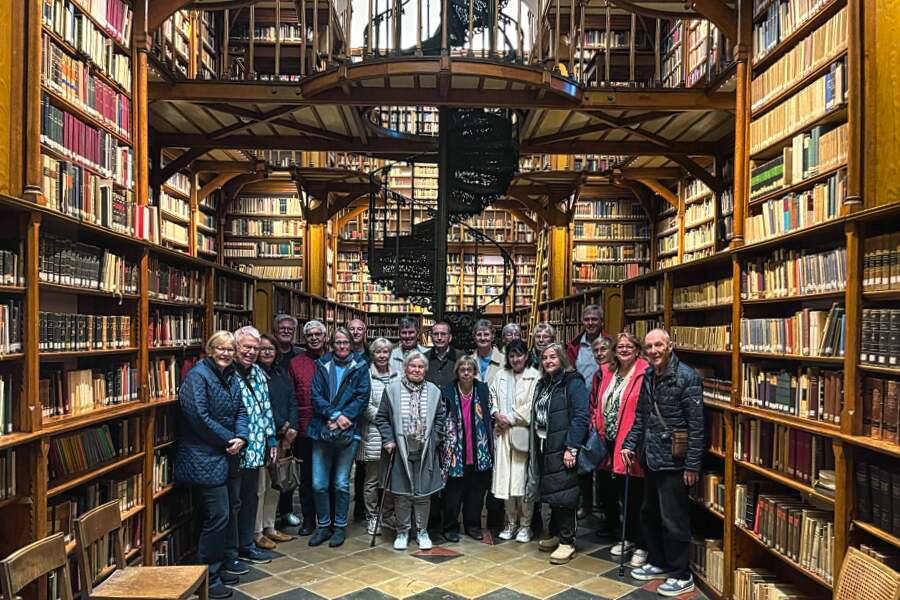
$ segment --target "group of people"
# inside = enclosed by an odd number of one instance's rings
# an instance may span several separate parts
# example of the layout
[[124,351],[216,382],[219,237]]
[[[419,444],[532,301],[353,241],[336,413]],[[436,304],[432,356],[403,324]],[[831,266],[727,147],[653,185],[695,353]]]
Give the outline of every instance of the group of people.
[[[530,349],[515,322],[503,326],[498,346],[491,321],[479,320],[473,327],[474,353],[455,350],[450,324],[439,320],[430,329],[431,348],[424,347],[418,321],[401,318],[398,345],[379,337],[367,345],[366,324],[357,318],[331,332],[318,320],[307,321],[302,328],[303,349],[295,344],[297,320],[288,314],[275,317],[272,335],[249,326],[213,334],[206,344],[206,355],[187,375],[179,391],[181,418],[175,464],[176,480],[196,487],[203,516],[197,558],[209,566],[211,598],[226,598],[249,564],[269,562],[269,550],[294,537],[276,528],[296,527],[312,547],[343,545],[351,515],[351,480],[354,469],[369,535],[381,535],[381,527],[394,530],[393,548],[405,551],[412,537],[420,550],[432,549],[431,530],[450,544],[464,536],[483,540],[482,516],[486,509],[486,526],[502,539],[528,543],[543,529],[547,531],[537,544],[558,565],[574,558],[577,521],[592,512],[595,493],[605,516],[605,535],[625,534],[610,551],[615,556],[630,555],[631,577],[641,581],[664,579],[658,593],[673,597],[694,588],[688,565],[690,534],[688,489],[699,477],[704,441],[701,380],[695,371],[678,360],[665,330],[652,330],[642,342],[629,333],[604,336],[602,307],[590,304],[582,313],[583,332],[566,344],[557,342],[554,326],[542,322],[533,329]],[[294,514],[294,493],[274,490],[267,466],[290,452],[300,460],[299,515]],[[578,457],[590,437],[606,446],[606,458],[595,471],[579,476]],[[628,516],[621,524],[620,506]]]

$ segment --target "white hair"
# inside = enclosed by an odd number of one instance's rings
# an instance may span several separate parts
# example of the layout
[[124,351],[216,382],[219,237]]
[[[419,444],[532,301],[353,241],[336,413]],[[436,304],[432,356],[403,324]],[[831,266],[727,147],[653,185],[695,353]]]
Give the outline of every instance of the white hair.
[[405,372],[408,365],[412,360],[419,359],[423,361],[427,368],[428,361],[424,354],[417,350],[410,350],[404,358],[402,364],[403,371]]
[[505,336],[514,332],[518,332],[521,336],[521,326],[517,323],[508,323],[501,329],[501,336]]
[[261,334],[254,326],[248,325],[242,327],[238,329],[233,333],[235,341],[239,343],[243,337],[251,337],[258,341],[261,339]]
[[326,327],[322,322],[318,320],[313,319],[306,322],[303,327],[303,333],[306,334],[313,329],[321,329],[324,335],[326,331]]

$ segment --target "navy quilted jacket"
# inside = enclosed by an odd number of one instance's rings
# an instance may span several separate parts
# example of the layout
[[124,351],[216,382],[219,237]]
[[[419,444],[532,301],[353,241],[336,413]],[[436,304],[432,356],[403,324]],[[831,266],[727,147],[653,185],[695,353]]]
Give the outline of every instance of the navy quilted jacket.
[[[369,365],[352,354],[341,383],[334,395],[329,388],[330,371],[334,369],[334,362],[332,354],[326,354],[317,361],[317,369],[313,378],[311,391],[313,414],[307,433],[310,439],[317,440],[325,427],[327,421],[336,419],[339,414],[352,421],[358,436],[363,416],[363,410],[369,403],[370,385]],[[332,403],[331,399],[333,395],[337,396]]]
[[209,486],[223,485],[227,480],[231,461],[236,463],[239,457],[228,455],[226,451],[229,440],[236,438],[248,439],[247,412],[242,402],[236,374],[231,366],[220,374],[211,358],[205,358],[196,364],[187,375],[179,390],[179,405],[181,410],[174,472],[176,481],[180,483]]

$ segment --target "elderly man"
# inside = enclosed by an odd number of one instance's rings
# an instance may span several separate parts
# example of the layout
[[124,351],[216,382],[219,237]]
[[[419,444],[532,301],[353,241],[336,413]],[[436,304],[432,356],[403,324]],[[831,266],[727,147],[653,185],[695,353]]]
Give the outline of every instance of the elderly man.
[[425,379],[434,384],[440,389],[451,383],[455,377],[454,366],[459,354],[450,345],[453,339],[449,323],[442,321],[438,321],[431,327],[431,336],[433,347],[426,352],[425,356],[428,361],[428,366]]
[[[294,443],[294,455],[303,461],[301,465],[301,483],[299,490],[303,520],[298,534],[304,536],[312,534],[316,526],[316,516],[312,490],[312,446],[306,432],[312,416],[311,386],[316,370],[316,360],[324,354],[326,338],[326,329],[324,324],[317,320],[310,320],[303,325],[303,335],[306,342],[305,351],[295,356],[288,366],[293,380],[295,396],[298,405],[299,421],[297,428],[298,434]],[[285,524],[293,526],[300,525],[300,520],[293,512],[293,493],[281,495],[280,510]]]
[[416,350],[424,355],[427,351],[427,348],[419,344],[420,332],[418,320],[408,317],[404,317],[399,324],[399,343],[393,350],[391,354],[390,363],[391,369],[397,372],[403,372],[403,362],[407,354],[412,350]]
[[584,307],[582,311],[582,331],[568,343],[566,349],[570,364],[576,368],[582,376],[587,386],[590,386],[598,366],[591,349],[593,341],[603,333],[603,309],[600,305],[590,304]]
[[295,336],[298,323],[296,318],[287,314],[278,314],[273,320],[273,332],[277,341],[278,357],[278,365],[288,371],[291,360],[302,351],[299,345],[295,344]]
[[645,336],[645,349],[650,366],[646,372],[640,393],[634,424],[624,442],[620,453],[628,469],[639,451],[645,472],[643,503],[641,517],[648,554],[648,563],[631,571],[631,578],[643,581],[666,579],[657,591],[662,596],[678,596],[694,590],[694,583],[688,566],[691,536],[690,507],[688,488],[698,481],[703,451],[704,429],[702,379],[698,373],[675,357],[668,332],[662,329],[654,329]]
[[494,334],[493,327],[490,321],[486,319],[478,319],[473,328],[473,336],[476,346],[475,352],[471,355],[479,366],[479,370],[476,374],[477,379],[489,385],[493,379],[494,375],[502,369],[505,363],[505,356],[494,344]]
[[368,347],[366,343],[367,329],[365,322],[358,318],[354,318],[349,321],[346,326],[351,336],[351,351],[360,359],[370,364],[371,360]]

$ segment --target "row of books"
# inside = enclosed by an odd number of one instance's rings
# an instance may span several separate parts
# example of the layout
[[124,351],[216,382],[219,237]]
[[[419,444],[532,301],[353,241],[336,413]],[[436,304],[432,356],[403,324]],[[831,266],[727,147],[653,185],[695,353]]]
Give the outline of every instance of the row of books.
[[153,458],[153,491],[158,492],[170,485],[174,483],[174,463],[168,453],[164,452],[156,452]]
[[303,221],[297,218],[269,218],[265,219],[255,218],[231,217],[226,221],[225,228],[226,235],[235,236],[253,236],[260,237],[264,236],[295,237],[299,238],[303,236],[304,225]]
[[20,301],[16,300],[8,300],[4,302],[0,302],[0,355],[5,354],[10,354],[22,352],[22,305]]
[[[148,381],[150,398],[170,398],[176,396],[181,383],[189,370],[196,364],[197,356],[190,356],[178,360],[173,356],[151,360],[148,371]],[[160,438],[159,426],[157,432],[157,442]],[[174,435],[174,429],[170,432]],[[156,420],[158,426],[160,421]]]
[[102,177],[112,179],[116,185],[129,190],[133,188],[134,170],[133,152],[131,148],[120,144],[117,138],[107,131],[93,127],[76,116],[58,108],[50,102],[49,96],[45,93],[41,97],[41,143],[68,159],[79,165],[92,170]]
[[786,582],[779,576],[767,569],[746,567],[736,568],[734,574],[734,600],[813,600],[816,596],[809,595],[796,586]]
[[235,331],[241,327],[247,325],[253,325],[252,320],[245,315],[241,314],[215,312],[213,320],[213,330],[216,331],[222,330],[231,331]]
[[16,464],[17,460],[15,448],[0,451],[0,500],[6,500],[17,496],[17,469]]
[[214,287],[214,306],[222,308],[229,308],[251,311],[253,307],[254,283],[240,279],[229,277],[225,275],[217,274],[215,278]]
[[[683,236],[683,245],[685,253],[694,252],[708,248],[712,250],[716,236],[715,224],[711,221],[693,228],[685,230]],[[687,257],[684,262],[688,262]]]
[[298,258],[302,257],[303,251],[303,245],[302,241],[269,242],[262,241],[256,242],[247,242],[225,241],[223,250],[225,258]]
[[741,298],[747,300],[777,298],[792,298],[805,295],[842,291],[847,284],[846,247],[840,247],[829,251],[814,253],[803,250],[777,248],[770,254],[746,262],[741,274]]
[[692,539],[690,546],[690,566],[697,573],[717,591],[722,592],[724,588],[725,577],[724,566],[724,552],[721,539]]
[[900,441],[900,401],[900,381],[885,378],[865,376],[863,380],[863,392],[862,396],[863,408],[863,435],[896,444]]
[[760,408],[807,419],[839,424],[843,403],[843,372],[812,367],[800,367],[795,371],[767,369],[758,364],[744,362],[742,366],[742,394],[741,403],[745,406]]
[[661,254],[672,252],[677,253],[678,249],[678,233],[676,230],[675,232],[660,238],[658,242],[658,253]]
[[50,480],[52,481],[85,472],[117,457],[122,457],[141,451],[141,418],[133,417],[95,427],[88,428],[68,435],[52,438],[50,442],[49,459]]
[[674,288],[673,293],[673,306],[677,309],[686,309],[718,306],[731,304],[733,295],[731,278],[726,278],[690,286]]
[[154,519],[154,531],[161,532],[172,529],[180,522],[191,517],[192,509],[192,496],[189,489],[179,485],[172,493],[166,496],[164,500],[155,504]]
[[807,180],[844,164],[847,158],[848,148],[848,125],[844,123],[837,126],[827,125],[814,127],[808,132],[798,134],[792,137],[790,145],[785,146],[778,156],[765,162],[757,161],[751,172],[751,201],[786,187],[800,184]]
[[677,325],[671,327],[672,338],[676,349],[696,350],[701,351],[728,351],[731,347],[731,325],[709,325],[701,327]]
[[48,532],[52,534],[63,533],[66,542],[75,540],[74,523],[75,519],[93,509],[113,500],[119,500],[120,512],[124,513],[142,505],[143,477],[141,472],[119,478],[104,478],[86,484],[78,488],[76,492],[66,494],[63,500],[55,502],[47,507]]
[[865,460],[857,460],[854,465],[855,518],[871,524],[885,532],[900,537],[900,470],[895,463],[886,464],[884,460],[865,457]]
[[19,250],[6,250],[0,249],[0,285],[19,286],[23,286],[25,281],[23,269],[22,271],[19,257],[24,255],[20,246]]
[[188,227],[184,225],[163,219],[159,221],[159,239],[165,242],[173,243],[184,248],[188,248],[189,238]]
[[575,210],[575,217],[576,221],[580,218],[599,218],[603,219],[610,218],[646,218],[646,214],[642,206],[638,203],[622,200],[595,200],[582,198],[576,205]]
[[[163,185],[163,191],[168,189],[173,190],[179,194],[189,197],[191,192],[191,184],[190,177],[184,174],[185,173],[176,172],[165,181]],[[166,167],[166,163],[164,160],[162,167]]]
[[130,139],[132,120],[131,100],[125,93],[121,93],[114,87],[108,84],[91,70],[88,63],[73,57],[64,51],[45,34],[42,38],[42,47],[41,78],[44,86],[58,96],[63,98],[126,139]]
[[894,290],[900,289],[900,231],[876,236],[866,236],[864,243],[863,272],[863,288],[867,291]]
[[662,287],[662,281],[657,281],[656,283],[648,285],[635,285],[632,294],[627,295],[624,301],[625,311],[642,312],[661,311],[663,308]]
[[130,47],[132,19],[132,10],[126,3],[120,0],[43,0],[42,12],[45,22],[62,22],[61,29],[65,31],[77,31],[84,27],[87,14],[106,31],[105,32],[125,48]]
[[862,313],[860,361],[864,364],[896,368],[900,365],[900,309],[890,308],[863,308]]
[[[712,377],[704,377],[702,384],[704,401],[720,402],[727,404],[731,404],[731,397],[732,381],[728,380],[719,379]],[[715,447],[723,447],[724,443],[718,445]],[[720,413],[708,413],[711,415],[716,415]]]
[[43,352],[67,352],[72,351],[129,348],[133,346],[132,317],[125,315],[93,315],[39,311],[39,350]]
[[842,203],[846,197],[847,183],[845,171],[839,171],[822,182],[815,184],[812,189],[790,194],[778,199],[768,200],[761,205],[760,214],[749,217],[746,221],[746,232],[749,243],[767,239],[816,225],[838,217]]
[[68,370],[57,369],[46,371],[41,375],[38,392],[43,417],[48,418],[64,416],[77,416],[107,406],[139,400],[140,385],[136,367],[129,363],[121,363],[107,368]]
[[740,323],[741,329],[741,350],[745,352],[764,353],[778,355],[825,357],[839,357],[844,355],[845,314],[842,306],[834,302],[830,310],[803,309],[787,317],[763,318],[742,318]]
[[197,252],[215,256],[217,255],[217,247],[216,238],[197,230],[196,233],[196,244]]
[[204,303],[206,298],[206,275],[200,271],[176,267],[159,261],[157,257],[151,256],[148,261],[148,296],[153,299],[179,302]]
[[806,570],[815,574],[829,582],[833,580],[834,518],[833,512],[814,508],[803,502],[801,498],[795,494],[760,494],[757,499],[755,522],[752,531],[762,542]]
[[590,283],[618,283],[623,280],[632,278],[640,275],[647,270],[647,266],[639,263],[627,263],[625,264],[578,264],[575,268],[574,276],[577,280]]
[[685,203],[689,204],[705,198],[712,195],[712,190],[701,179],[693,178],[687,181],[684,189],[685,199]]
[[43,234],[39,240],[39,281],[48,283],[104,291],[117,294],[136,294],[138,290],[138,271],[137,264],[101,248],[91,245]]
[[631,222],[615,223],[582,221],[582,222],[575,221],[573,234],[577,241],[586,239],[596,241],[618,241],[624,238],[637,238],[649,240],[649,225],[645,223]]
[[689,491],[690,496],[715,512],[722,514],[724,513],[725,499],[725,483],[724,474],[717,472],[708,472],[704,471],[701,476]]
[[[767,6],[764,19],[754,24],[753,35],[753,58],[754,62],[763,58],[784,39],[788,38],[791,34],[802,26],[828,4],[828,0],[777,0],[767,2]],[[755,13],[763,7],[754,7]]]
[[148,334],[150,347],[157,348],[188,346],[202,344],[204,332],[204,320],[202,315],[195,315],[193,311],[181,313],[163,313],[156,311],[150,315],[148,326]]
[[162,216],[171,217],[182,220],[189,220],[191,211],[189,202],[181,198],[168,193],[164,189],[160,191],[159,202],[160,213]]
[[598,246],[592,245],[575,245],[573,249],[574,261],[580,261],[607,260],[613,261],[642,260],[649,260],[649,246],[645,243],[625,243],[627,244],[605,245]]
[[14,395],[14,380],[11,373],[0,373],[0,436],[14,431],[13,397]]
[[714,198],[710,196],[701,201],[690,204],[685,207],[684,216],[685,227],[690,228],[700,224],[714,217],[715,215],[715,205]]
[[302,214],[302,206],[299,196],[271,196],[241,195],[230,203],[229,212],[244,214],[279,215],[300,219]]
[[834,457],[830,438],[761,419],[739,415],[736,423],[734,449],[734,459],[746,462],[777,471],[799,482],[812,486],[820,480],[820,470],[834,470]]

